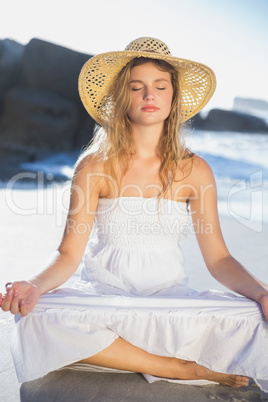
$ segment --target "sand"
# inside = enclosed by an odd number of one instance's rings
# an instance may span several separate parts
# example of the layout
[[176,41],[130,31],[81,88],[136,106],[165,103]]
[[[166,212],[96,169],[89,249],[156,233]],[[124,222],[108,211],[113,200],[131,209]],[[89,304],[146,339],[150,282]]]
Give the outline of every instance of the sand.
[[[0,366],[0,401],[10,402],[25,401],[125,401],[168,401],[199,402],[215,400],[220,401],[268,401],[268,394],[261,392],[252,381],[249,386],[236,390],[220,385],[193,386],[168,383],[163,381],[152,384],[148,384],[140,374],[120,374],[94,373],[65,370],[51,373],[41,379],[22,384],[18,384],[9,350],[9,344],[14,324],[12,314],[0,312],[0,349],[1,353]],[[55,250],[61,238],[68,204],[69,184],[61,185],[56,183],[52,189],[46,190],[41,187],[38,191],[35,187],[28,189],[19,188],[6,191],[4,183],[0,189],[0,287],[2,291],[7,281],[27,278],[39,270],[46,258]],[[226,242],[232,254],[250,270],[261,279],[268,282],[268,251],[267,247],[268,231],[268,225],[264,225],[261,231],[252,230],[230,217],[221,217],[222,228]],[[186,263],[190,278],[189,285],[199,290],[206,289],[227,290],[210,276],[204,264],[194,236],[190,233],[188,237],[183,243]],[[78,276],[77,272],[66,284],[70,285]]]

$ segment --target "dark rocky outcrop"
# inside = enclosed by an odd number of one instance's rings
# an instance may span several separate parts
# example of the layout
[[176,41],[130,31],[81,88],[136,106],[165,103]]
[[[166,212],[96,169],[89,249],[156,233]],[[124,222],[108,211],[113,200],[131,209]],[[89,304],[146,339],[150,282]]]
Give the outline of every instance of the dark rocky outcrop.
[[23,86],[31,89],[50,92],[69,99],[76,103],[80,107],[81,103],[78,93],[78,76],[83,65],[91,56],[74,51],[67,48],[37,39],[32,39],[25,47],[21,65],[22,73],[22,84]]
[[233,109],[242,112],[246,113],[250,113],[250,111],[260,112],[264,112],[268,113],[268,102],[262,99],[244,98],[239,97],[235,97],[233,105]]
[[11,155],[13,149],[19,159],[26,160],[33,157],[33,153],[37,156],[45,151],[52,151],[80,149],[89,142],[92,136],[95,123],[85,110],[79,97],[77,84],[80,71],[83,65],[91,56],[71,50],[61,46],[38,39],[33,39],[25,46],[5,38],[5,40],[0,41],[0,155],[2,159]]
[[55,93],[42,90],[31,89],[27,88],[16,87],[7,92],[5,99],[5,107],[1,122],[1,143],[21,144],[42,149],[53,150],[57,151],[61,150],[66,151],[72,149],[74,134],[78,126],[78,113],[73,101],[67,98],[62,97]]
[[259,133],[268,133],[268,125],[262,118],[249,114],[231,110],[215,109],[211,109],[205,118],[202,118],[199,114],[193,117],[190,122],[191,126],[198,129],[203,130],[226,131],[240,132]]
[[21,78],[21,70],[20,68],[21,64],[21,60],[24,50],[24,46],[10,39],[0,40],[0,107],[1,109],[3,99],[5,94],[8,89],[16,85],[20,82]]

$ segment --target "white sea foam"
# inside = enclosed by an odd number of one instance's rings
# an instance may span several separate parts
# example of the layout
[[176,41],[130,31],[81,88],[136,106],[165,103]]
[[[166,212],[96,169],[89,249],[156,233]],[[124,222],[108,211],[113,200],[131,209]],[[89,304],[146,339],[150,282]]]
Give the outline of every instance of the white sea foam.
[[268,134],[252,133],[220,132],[195,130],[193,133],[187,133],[187,142],[192,149],[206,155],[211,155],[224,158],[233,161],[241,161],[247,164],[257,165],[268,169]]
[[231,216],[242,222],[245,226],[249,225],[256,226],[256,222],[268,222],[268,135],[264,134],[252,134],[228,132],[197,131],[187,134],[187,143],[192,149],[203,157],[210,165],[215,175],[218,189],[219,209],[220,214]]

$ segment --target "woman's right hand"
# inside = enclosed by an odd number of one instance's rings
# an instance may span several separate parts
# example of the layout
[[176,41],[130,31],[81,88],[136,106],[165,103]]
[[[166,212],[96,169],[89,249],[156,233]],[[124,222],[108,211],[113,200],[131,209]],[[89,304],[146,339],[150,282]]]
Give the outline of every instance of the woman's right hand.
[[0,292],[0,306],[3,311],[9,311],[13,314],[21,313],[22,316],[25,316],[32,311],[38,300],[40,295],[40,290],[37,286],[32,283],[28,281],[16,281],[18,282],[9,283],[6,287],[6,293],[2,295]]

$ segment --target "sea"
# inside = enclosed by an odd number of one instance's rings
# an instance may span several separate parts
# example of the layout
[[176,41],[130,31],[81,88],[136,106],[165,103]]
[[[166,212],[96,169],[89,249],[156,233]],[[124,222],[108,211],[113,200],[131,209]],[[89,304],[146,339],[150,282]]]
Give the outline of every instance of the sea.
[[[186,144],[193,151],[204,158],[210,165],[214,173],[217,185],[219,214],[233,217],[245,226],[257,231],[261,231],[262,223],[268,223],[268,134],[194,130],[188,129],[185,133]],[[22,164],[21,168],[25,175],[34,180],[38,178],[39,188],[43,181],[46,187],[53,186],[55,181],[70,182],[73,172],[73,167],[80,152],[60,152],[51,155],[42,160]],[[16,187],[20,181],[16,179]],[[24,183],[23,186],[30,185]]]
[[212,169],[215,176],[218,194],[218,207],[220,215],[230,216],[237,220],[245,226],[257,231],[261,230],[262,223],[268,223],[268,134],[209,131],[200,131],[196,130],[186,134],[186,141],[192,150],[200,155],[208,162]]

